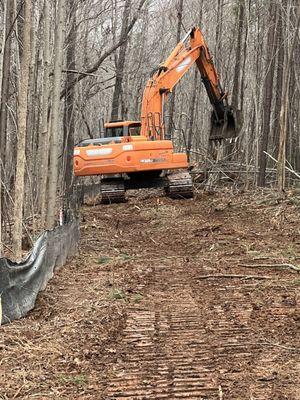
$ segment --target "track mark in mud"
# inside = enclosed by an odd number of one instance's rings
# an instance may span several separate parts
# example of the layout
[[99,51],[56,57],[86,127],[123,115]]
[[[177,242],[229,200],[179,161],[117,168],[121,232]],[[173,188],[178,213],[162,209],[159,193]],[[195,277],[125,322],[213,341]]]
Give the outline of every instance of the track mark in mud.
[[204,347],[204,331],[198,306],[191,295],[191,291],[184,278],[184,270],[173,270],[169,268],[157,267],[155,271],[155,279],[153,283],[153,292],[145,302],[148,307],[133,306],[128,314],[127,323],[124,333],[123,344],[127,350],[123,361],[115,367],[115,375],[106,391],[109,399],[174,399],[179,398],[198,399],[202,398],[219,399],[219,389],[214,380],[212,373],[213,369],[212,356],[209,349]]
[[[164,198],[150,197],[139,199],[132,198],[129,203],[109,206],[90,207],[83,210],[81,250],[79,256],[58,272],[38,301],[37,308],[25,319],[3,328],[0,337],[0,348],[5,350],[1,359],[0,382],[0,397],[13,398],[17,392],[20,399],[40,398],[94,400],[130,399],[135,400],[167,399],[228,400],[299,400],[300,371],[299,346],[299,276],[295,271],[274,269],[255,268],[255,275],[271,275],[269,280],[223,279],[221,275],[254,275],[254,269],[239,265],[253,263],[299,263],[300,245],[298,220],[300,208],[286,204],[283,230],[273,225],[279,207],[259,206],[255,194],[252,201],[248,195],[233,196],[227,192],[212,197],[203,195],[194,201],[171,201]],[[202,275],[216,275],[216,279],[198,279]]]

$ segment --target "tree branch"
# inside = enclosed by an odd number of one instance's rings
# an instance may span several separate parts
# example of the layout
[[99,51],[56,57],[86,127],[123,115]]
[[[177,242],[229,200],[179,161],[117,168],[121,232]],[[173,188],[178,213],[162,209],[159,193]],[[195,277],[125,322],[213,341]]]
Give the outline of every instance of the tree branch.
[[140,12],[144,4],[148,0],[140,0],[140,2],[134,17],[129,24],[127,29],[124,35],[120,37],[119,41],[113,45],[101,55],[95,64],[84,72],[80,74],[70,82],[70,83],[65,89],[61,91],[60,98],[62,99],[70,89],[72,89],[75,85],[77,83],[86,77],[92,74],[97,71],[100,66],[105,60],[108,57],[115,51],[123,44],[128,40],[128,36],[135,24],[138,18]]
[[283,264],[244,264],[238,264],[239,266],[249,268],[285,268],[294,270],[298,272],[300,272],[300,267],[287,263],[283,263]]
[[271,279],[271,277],[270,276],[254,275],[248,275],[230,274],[217,274],[215,275],[203,275],[198,277],[197,279],[201,280],[206,279],[216,279],[220,278],[245,279],[259,279],[257,280]]
[[16,15],[8,32],[5,39],[5,43],[6,43],[8,39],[14,28],[16,22],[18,18],[19,17],[22,10],[23,5],[25,0],[22,0],[21,4],[20,5],[19,9]]
[[[300,175],[297,172],[290,168],[286,166],[285,167],[286,171],[287,170],[298,178],[300,179]],[[265,151],[263,152],[275,162],[278,164],[278,160],[277,160],[271,155]]]

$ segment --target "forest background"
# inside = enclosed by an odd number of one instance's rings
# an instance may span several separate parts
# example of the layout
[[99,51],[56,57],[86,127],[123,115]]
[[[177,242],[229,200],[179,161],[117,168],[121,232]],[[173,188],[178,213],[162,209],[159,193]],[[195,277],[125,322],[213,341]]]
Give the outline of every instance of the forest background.
[[[287,166],[299,180],[300,162],[300,42],[299,38],[300,6],[297,0],[33,0],[0,0],[0,158],[0,256],[5,249],[19,258],[26,241],[30,242],[41,229],[51,229],[57,224],[59,212],[70,207],[74,190],[72,159],[74,144],[85,138],[99,137],[99,122],[117,118],[138,120],[144,87],[153,69],[168,56],[177,43],[192,26],[199,25],[211,51],[223,85],[229,93],[230,104],[238,111],[238,140],[232,157],[241,164],[254,170],[254,185],[266,186],[266,167],[277,168],[277,186],[281,191],[286,187],[285,172]],[[176,87],[169,101],[167,116],[168,128],[178,149],[191,153],[193,162],[202,165],[212,162],[207,151],[211,108],[196,67]]]

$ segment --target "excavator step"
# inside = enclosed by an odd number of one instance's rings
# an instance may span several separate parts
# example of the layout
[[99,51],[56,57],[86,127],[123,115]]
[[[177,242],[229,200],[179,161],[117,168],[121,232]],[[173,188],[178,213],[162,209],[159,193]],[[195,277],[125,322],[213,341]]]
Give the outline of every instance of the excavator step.
[[119,203],[126,202],[125,191],[124,180],[121,178],[115,178],[113,179],[103,179],[101,182],[101,186],[100,190],[101,194],[101,203],[104,204]]
[[193,198],[193,184],[192,179],[188,171],[182,171],[170,174],[166,177],[167,181],[165,188],[165,192],[168,197],[175,199],[184,199]]

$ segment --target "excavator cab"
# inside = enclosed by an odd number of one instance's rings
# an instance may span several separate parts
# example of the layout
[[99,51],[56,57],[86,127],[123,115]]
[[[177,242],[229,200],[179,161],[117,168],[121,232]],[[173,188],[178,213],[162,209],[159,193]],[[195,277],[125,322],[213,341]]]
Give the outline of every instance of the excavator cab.
[[104,128],[102,130],[100,138],[90,139],[86,139],[80,142],[76,147],[99,146],[121,143],[127,141],[125,137],[132,137],[138,139],[140,138],[141,122],[137,121],[123,121],[112,121],[104,124]]
[[111,121],[109,122],[104,124],[104,137],[107,138],[117,137],[132,136],[140,136],[141,130],[141,122],[139,121]]

